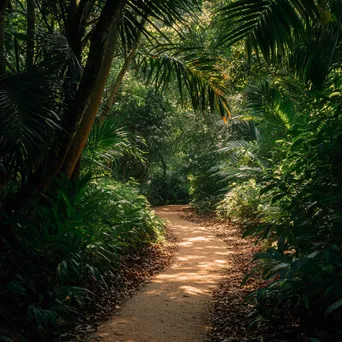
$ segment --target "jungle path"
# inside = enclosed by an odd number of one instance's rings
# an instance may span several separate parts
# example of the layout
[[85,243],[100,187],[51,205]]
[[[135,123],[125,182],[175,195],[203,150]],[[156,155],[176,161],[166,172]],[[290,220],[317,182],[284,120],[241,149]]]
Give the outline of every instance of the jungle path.
[[160,217],[170,220],[169,229],[179,240],[179,248],[172,263],[168,268],[158,275],[139,293],[127,301],[110,320],[101,326],[92,341],[111,342],[198,342],[203,340],[206,330],[206,321],[209,314],[212,291],[216,286],[222,277],[221,272],[226,263],[227,247],[225,243],[201,226],[183,219],[179,216],[179,212],[186,206],[167,206],[156,208],[156,212]]

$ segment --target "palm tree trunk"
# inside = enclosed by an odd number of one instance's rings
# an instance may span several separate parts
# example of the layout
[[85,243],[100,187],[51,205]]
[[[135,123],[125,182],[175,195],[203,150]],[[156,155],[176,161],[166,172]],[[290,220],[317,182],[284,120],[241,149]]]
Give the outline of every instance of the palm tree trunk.
[[[105,54],[100,72],[94,87],[94,92],[77,131],[67,155],[62,168],[62,172],[68,177],[71,177],[80,157],[94,123],[98,111],[101,104],[104,89],[107,82],[112,64],[114,54],[116,50],[119,33],[118,27],[121,16],[121,9],[117,16],[117,20],[114,20],[111,29],[108,42],[105,49]],[[122,4],[122,10],[125,0],[119,0]]]
[[[81,81],[74,98],[66,114],[67,120],[65,128],[65,135],[60,141],[58,153],[51,151],[48,162],[48,166],[42,175],[38,169],[30,180],[30,185],[34,187],[36,191],[43,192],[48,188],[52,180],[57,176],[61,169],[71,146],[73,138],[79,130],[84,129],[80,124],[83,117],[89,117],[90,113],[97,111],[97,105],[100,101],[95,102],[94,99],[101,97],[105,82],[100,80],[104,76],[102,71],[106,60],[108,44],[111,36],[113,26],[117,28],[121,17],[122,10],[127,0],[107,0],[102,11],[99,19],[91,39],[88,57]],[[70,176],[74,167],[77,162],[78,156],[74,166],[68,170],[67,174]],[[117,40],[118,34],[115,34],[115,44]],[[73,152],[75,149],[75,145],[73,145]]]
[[[131,50],[125,59],[123,66],[113,84],[112,88],[108,97],[104,108],[100,116],[100,122],[102,123],[106,118],[108,114],[114,103],[115,99],[122,84],[123,79],[126,74],[131,63],[136,53],[141,37],[141,30],[139,30],[137,34],[136,40]],[[80,156],[75,167],[75,169],[72,174],[72,178],[76,178],[80,173],[81,153]],[[144,27],[146,20],[143,18],[140,24]],[[81,132],[78,138],[76,134],[75,140],[80,139]],[[107,167],[111,167],[111,164]]]
[[[118,75],[113,84],[109,95],[106,101],[105,106],[105,107],[102,112],[100,117],[100,121],[103,122],[106,118],[108,114],[114,103],[115,99],[122,84],[123,79],[126,74],[131,63],[136,53],[141,37],[141,30],[138,30],[137,37],[136,35],[136,40],[131,50],[127,56],[126,57],[123,65]],[[140,24],[143,28],[146,22],[146,20],[147,19],[143,18]]]
[[74,0],[70,2],[70,6],[68,11],[67,20],[67,24],[66,33],[69,44],[73,52],[80,63],[82,58],[82,39],[84,35],[86,28],[86,22],[89,18],[89,6],[90,8],[89,0],[80,0],[78,1]]
[[0,4],[0,75],[4,73],[5,73],[6,69],[5,62],[4,50],[5,50],[5,12],[7,7],[8,1],[9,0],[2,0]]
[[35,22],[35,4],[34,0],[27,0],[27,48],[26,65],[28,69],[32,67],[34,58],[34,44]]

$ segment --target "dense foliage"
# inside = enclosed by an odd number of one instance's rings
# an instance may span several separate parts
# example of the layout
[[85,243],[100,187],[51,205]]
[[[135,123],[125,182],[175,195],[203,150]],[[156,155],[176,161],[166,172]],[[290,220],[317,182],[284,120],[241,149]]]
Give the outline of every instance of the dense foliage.
[[[341,135],[340,131],[341,119],[341,39],[339,33],[341,29],[341,4],[337,1],[301,4],[300,0],[288,3],[297,19],[288,17],[288,22],[282,21],[283,29],[275,28],[277,17],[282,12],[291,13],[282,4],[275,1],[269,8],[260,2],[260,9],[252,7],[252,2],[246,2],[239,7],[237,2],[222,10],[235,18],[244,17],[246,11],[250,11],[249,21],[244,28],[238,19],[233,19],[236,26],[224,39],[231,40],[247,35],[246,31],[250,32],[247,43],[262,54],[269,66],[262,69],[259,75],[260,81],[252,83],[245,88],[245,108],[258,124],[260,133],[255,150],[246,144],[242,146],[246,154],[253,155],[256,172],[251,174],[249,164],[241,174],[231,174],[236,185],[232,184],[232,189],[218,207],[219,216],[232,220],[239,220],[246,224],[246,234],[252,234],[266,241],[270,248],[255,255],[255,259],[264,261],[253,271],[262,274],[266,284],[249,297],[255,299],[257,305],[253,313],[252,325],[279,315],[286,308],[307,322],[311,320],[316,327],[329,328],[336,331],[341,319],[341,272],[340,268],[341,190]],[[264,11],[266,15],[272,15],[272,19],[258,22],[255,18]],[[259,35],[272,31],[267,42]],[[303,18],[302,8],[308,11]],[[310,20],[317,14],[319,20]]]
[[[116,272],[120,264],[120,256],[144,245],[162,240],[165,225],[156,217],[147,200],[141,193],[139,181],[146,179],[148,166],[161,155],[156,145],[163,142],[164,118],[168,104],[150,88],[138,83],[145,93],[145,104],[134,106],[134,101],[127,101],[118,92],[134,56],[150,58],[144,49],[137,50],[142,34],[147,44],[144,48],[163,54],[157,48],[173,42],[159,29],[164,26],[177,35],[171,25],[192,20],[199,5],[197,1],[149,2],[125,1],[65,0],[59,1],[9,0],[0,3],[0,170],[1,222],[0,309],[0,339],[6,341],[45,341],[47,333],[73,319],[94,296],[89,290],[95,282],[106,283],[106,277]],[[225,102],[222,94],[215,90],[204,77],[188,67],[180,74],[179,85],[191,81],[195,88],[205,91],[213,99]],[[199,107],[207,102],[205,94],[202,102],[200,95],[193,99],[193,105]],[[144,73],[153,76],[157,72],[145,68]],[[142,120],[132,121],[132,112]],[[115,101],[118,95],[121,106],[117,108]],[[176,67],[180,68],[184,63],[180,60]],[[213,68],[209,62],[205,67]]]
[[162,238],[163,226],[149,205],[190,203],[201,213],[216,213],[219,219],[241,224],[245,235],[253,235],[263,242],[264,249],[254,257],[259,261],[252,274],[264,278],[264,285],[248,297],[254,305],[250,326],[290,313],[301,323],[314,322],[316,327],[331,330],[337,335],[342,318],[341,162],[342,130],[342,2],[338,0],[256,0],[219,1],[175,0],[169,1],[99,0],[5,0],[0,3],[0,237],[0,317],[0,341],[43,340],[47,331],[82,308],[84,302],[93,298],[88,285],[96,281],[105,282],[108,274],[117,270],[122,253]]
[[137,192],[136,187],[107,180],[91,181],[88,175],[74,182],[64,178],[53,185],[47,204],[37,204],[34,209],[34,215],[15,214],[4,218],[1,245],[1,270],[2,284],[0,288],[1,306],[1,314],[4,319],[5,325],[10,331],[13,324],[18,326],[17,337],[24,341],[25,333],[21,334],[21,329],[30,331],[29,339],[36,340],[56,325],[59,319],[69,320],[93,295],[88,289],[94,281],[106,282],[106,275],[111,272],[116,272],[121,255],[131,248],[152,241],[158,241],[163,235],[163,224],[150,209],[146,199]]

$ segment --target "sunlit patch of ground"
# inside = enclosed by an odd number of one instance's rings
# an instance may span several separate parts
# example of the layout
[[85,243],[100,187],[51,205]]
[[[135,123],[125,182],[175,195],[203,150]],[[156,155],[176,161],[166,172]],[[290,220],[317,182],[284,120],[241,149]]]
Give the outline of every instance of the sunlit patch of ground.
[[250,272],[252,265],[251,261],[254,253],[258,252],[260,248],[257,246],[252,238],[248,238],[242,239],[242,228],[238,226],[225,223],[220,223],[215,219],[197,215],[194,210],[189,209],[183,211],[182,217],[203,226],[211,233],[219,237],[225,241],[228,249],[227,254],[227,260],[223,269],[222,268],[223,276],[218,286],[213,292],[213,298],[207,338],[207,342],[308,342],[313,341],[312,336],[323,342],[341,342],[340,336],[335,336],[327,331],[317,330],[315,326],[309,322],[302,321],[299,325],[298,313],[292,311],[290,307],[284,307],[281,311],[277,312],[272,321],[266,321],[262,323],[254,329],[247,330],[249,320],[248,315],[253,307],[245,301],[246,296],[252,291],[258,288],[262,283],[261,279],[256,278],[250,279],[246,285],[242,287],[241,282],[244,278],[246,274]]
[[225,267],[227,258],[227,248],[224,242],[202,226],[185,220],[179,217],[179,210],[184,209],[184,206],[168,206],[157,209],[157,214],[170,221],[169,229],[179,239],[179,246],[176,255],[168,269],[160,274],[139,293],[126,303],[116,316],[112,317],[109,322],[102,325],[92,341],[114,342],[119,341],[132,342],[197,342],[201,341],[207,329],[206,321],[208,316],[213,291],[222,278],[222,272]]
[[[177,240],[169,231],[166,235],[166,241],[162,245],[158,244],[152,244],[135,249],[122,256],[120,262],[120,268],[105,278],[106,284],[100,281],[94,282],[92,292],[96,294],[96,301],[91,301],[88,307],[84,308],[82,314],[75,318],[76,324],[72,323],[65,326],[63,330],[56,331],[57,336],[52,336],[48,338],[48,342],[65,342],[86,341],[90,335],[97,330],[97,327],[116,312],[126,300],[137,293],[141,288],[147,282],[157,273],[159,273],[169,264],[173,257],[177,248]],[[125,325],[125,319],[120,323]]]
[[232,225],[219,223],[213,219],[204,217],[197,215],[192,209],[183,211],[183,217],[191,221],[201,225],[211,233],[218,236],[225,241],[227,250],[226,254],[226,262],[223,264],[221,280],[213,292],[213,300],[211,306],[211,315],[209,321],[208,335],[207,340],[211,342],[243,342],[252,340],[252,335],[247,330],[248,320],[247,316],[252,307],[244,302],[246,295],[252,290],[256,288],[258,284],[257,280],[251,281],[244,287],[240,286],[243,279],[251,266],[251,260],[253,255],[258,249],[252,239],[242,239],[242,232],[239,227]]

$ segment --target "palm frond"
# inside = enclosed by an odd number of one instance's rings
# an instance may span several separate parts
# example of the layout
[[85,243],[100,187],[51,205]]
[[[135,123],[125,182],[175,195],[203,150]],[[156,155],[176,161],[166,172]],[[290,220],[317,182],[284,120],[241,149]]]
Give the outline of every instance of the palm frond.
[[[255,177],[256,177],[262,173],[263,169],[262,167],[252,166],[247,166],[235,167],[228,163],[223,162],[211,169],[211,177],[219,177],[222,183],[230,182],[234,181],[243,182]],[[228,190],[226,186],[220,190],[225,193]]]
[[181,101],[184,102],[184,91],[187,91],[190,96],[193,107],[195,111],[205,111],[210,108],[213,111],[217,111],[223,117],[231,117],[231,111],[226,96],[225,81],[226,77],[224,73],[218,66],[218,59],[210,57],[206,55],[190,55],[182,58],[182,59],[165,54],[157,55],[144,55],[140,54],[137,59],[137,63],[140,67],[148,82],[154,83],[157,90],[164,91],[174,79],[178,86]]
[[286,47],[291,47],[293,35],[299,35],[303,33],[305,27],[310,21],[319,19],[319,11],[315,0],[238,0],[220,9],[219,14],[220,25],[225,32],[220,39],[220,43],[227,43],[231,45],[245,38],[248,52],[252,54],[253,48],[258,54],[260,50],[267,62],[276,58],[279,52],[283,53]]
[[[2,159],[1,163],[5,168],[5,173],[10,177],[16,177],[20,172],[22,181],[25,181],[27,175],[35,169],[46,155],[51,145],[57,141],[57,132],[61,132],[61,114],[64,108],[64,92],[70,83],[78,81],[82,73],[82,69],[67,41],[63,35],[57,34],[36,33],[36,54],[34,66],[29,71],[12,74],[7,74],[0,77],[0,148]],[[67,78],[64,74],[67,66],[69,71]]]
[[196,0],[174,0],[170,1],[162,0],[152,0],[144,2],[136,0],[130,0],[124,8],[122,21],[120,26],[121,42],[124,51],[126,52],[134,46],[140,33],[149,41],[152,46],[159,46],[162,40],[166,44],[170,43],[169,37],[160,29],[161,25],[171,27],[179,36],[183,36],[183,31],[188,28],[188,21],[197,18],[196,11],[200,9],[200,3]]
[[143,152],[138,147],[137,140],[141,143],[145,144],[141,137],[134,137],[122,127],[120,125],[115,119],[107,119],[102,123],[96,122],[90,134],[85,148],[82,155],[82,161],[88,164],[95,164],[102,167],[107,168],[107,164],[114,162],[126,154],[130,155],[144,163],[144,159]]
[[230,165],[238,164],[242,162],[249,165],[253,165],[262,166],[263,164],[256,154],[257,147],[256,143],[252,141],[240,140],[234,140],[227,143],[226,146],[220,149],[219,152],[224,153]]
[[146,1],[134,0],[130,0],[127,5],[139,15],[142,16],[146,16],[146,20],[150,17],[166,25],[171,25],[178,21],[182,23],[186,23],[186,14],[190,14],[195,15],[196,10],[199,10],[200,8],[201,1],[197,0],[150,0]]
[[260,136],[260,132],[256,126],[255,122],[250,120],[242,120],[234,118],[230,120],[230,126],[229,124],[231,135],[236,141],[236,139],[240,140],[243,139],[246,141],[255,141],[259,140]]
[[[279,118],[284,125],[289,128],[294,119],[295,107],[295,103],[299,104],[301,100],[304,101],[305,93],[302,88],[297,88],[300,86],[295,82],[290,82],[289,78],[283,79],[278,78],[276,81],[265,79],[258,83],[249,85],[246,89],[246,106],[255,117],[262,117],[266,116]],[[284,91],[279,90],[286,88],[288,96]],[[296,102],[297,98],[299,102]]]
[[[67,38],[63,35],[56,32],[54,33],[49,33],[37,32],[36,37],[36,48],[37,52],[36,55],[35,68],[40,70],[47,69],[51,71],[52,67],[52,63],[54,64],[56,69],[58,69],[62,66],[68,66],[69,74],[69,78],[72,77],[74,81],[79,81],[81,77],[82,73],[82,67],[76,57],[68,42]],[[49,56],[48,60],[45,56]]]
[[[295,42],[295,48],[288,52],[288,67],[290,71],[296,78],[298,80],[305,83],[306,88],[316,89],[321,89],[325,83],[331,70],[340,68],[342,61],[342,13],[336,19],[332,20],[328,23],[323,25],[311,28],[312,29],[305,34],[305,37],[298,37]],[[334,17],[335,19],[335,13],[333,13]]]
[[5,75],[0,78],[0,148],[2,159],[6,169],[6,174],[14,176],[18,172],[23,174],[28,170],[32,169],[41,159],[47,153],[48,149],[55,140],[56,132],[61,130],[60,123],[60,118],[58,109],[62,101],[59,90],[59,86],[60,78],[52,76],[50,72],[40,70],[27,73],[20,73],[12,75]]

